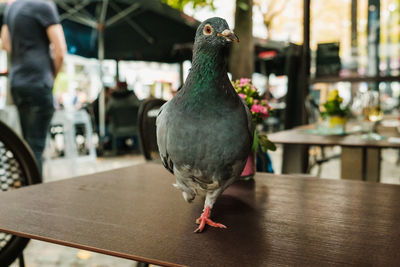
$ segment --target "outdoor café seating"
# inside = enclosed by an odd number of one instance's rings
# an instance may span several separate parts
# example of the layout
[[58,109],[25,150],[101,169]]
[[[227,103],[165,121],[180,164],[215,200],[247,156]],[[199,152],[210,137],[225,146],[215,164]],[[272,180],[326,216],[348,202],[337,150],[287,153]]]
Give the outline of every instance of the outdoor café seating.
[[160,108],[166,101],[162,99],[151,98],[143,101],[140,107],[138,116],[139,132],[140,144],[141,150],[146,160],[150,161],[158,159],[158,148],[156,144],[156,118]]
[[[7,125],[0,121],[0,186],[1,192],[4,192],[39,183],[42,181],[37,164],[32,152],[25,142],[10,128]],[[19,259],[20,266],[24,266],[23,251],[29,241],[29,239],[24,238],[5,233],[0,232],[0,262],[5,265],[8,265],[15,261],[15,259]]]
[[[123,106],[121,107],[117,107],[113,108],[113,110],[108,112],[109,118],[109,130],[112,140],[112,152],[116,155],[118,151],[118,139],[120,138],[135,137],[137,141],[138,132],[138,119],[137,121],[138,116],[139,106]],[[135,143],[136,147],[139,146]]]
[[[61,159],[74,160],[72,161],[83,160],[96,160],[96,151],[94,143],[92,122],[88,113],[84,109],[76,111],[62,110],[56,110],[51,121],[50,127],[47,140],[46,153],[48,160]],[[54,151],[56,150],[61,150],[58,152]]]
[[192,267],[225,266],[400,266],[400,0],[304,0],[300,1],[242,0],[0,0],[0,219],[0,267],[61,267],[188,266]]

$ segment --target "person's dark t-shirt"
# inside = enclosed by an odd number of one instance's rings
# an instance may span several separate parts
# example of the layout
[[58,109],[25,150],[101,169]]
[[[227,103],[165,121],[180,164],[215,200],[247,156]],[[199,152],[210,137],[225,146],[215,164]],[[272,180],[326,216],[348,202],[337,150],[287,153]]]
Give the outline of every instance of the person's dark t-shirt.
[[19,0],[7,7],[4,17],[4,22],[8,27],[10,33],[11,47],[11,69],[10,73],[11,87],[35,87],[33,86],[43,87],[43,86],[52,88],[54,81],[53,73],[54,73],[52,60],[50,56],[49,41],[46,31],[47,27],[59,23],[59,16],[54,2],[43,0]]

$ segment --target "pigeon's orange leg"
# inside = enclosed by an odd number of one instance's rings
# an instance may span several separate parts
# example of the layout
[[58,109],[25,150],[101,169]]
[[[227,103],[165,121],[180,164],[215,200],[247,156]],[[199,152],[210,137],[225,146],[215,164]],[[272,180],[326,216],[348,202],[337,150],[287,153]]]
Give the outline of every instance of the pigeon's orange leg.
[[206,206],[202,214],[196,221],[197,224],[199,224],[198,228],[193,232],[199,233],[197,232],[202,232],[205,227],[206,224],[211,226],[213,227],[224,228],[228,228],[224,225],[213,221],[209,218],[210,216],[210,206]]

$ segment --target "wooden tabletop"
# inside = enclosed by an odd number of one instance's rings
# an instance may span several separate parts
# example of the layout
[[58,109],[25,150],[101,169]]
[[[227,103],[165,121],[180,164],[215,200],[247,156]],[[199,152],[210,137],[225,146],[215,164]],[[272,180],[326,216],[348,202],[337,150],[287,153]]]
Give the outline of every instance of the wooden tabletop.
[[400,148],[400,143],[389,142],[388,137],[399,137],[399,135],[396,128],[392,127],[379,127],[378,132],[386,137],[385,139],[377,141],[369,140],[365,140],[361,138],[360,134],[332,135],[325,135],[313,134],[308,130],[315,129],[316,126],[314,124],[311,124],[291,129],[268,134],[268,138],[273,142],[279,144],[295,144],[314,145],[331,146],[336,145],[354,147],[381,148]]
[[394,266],[400,264],[400,186],[352,181],[344,181],[261,174],[256,175],[255,181],[242,181],[228,188],[216,203],[212,216],[216,221],[226,224],[228,229],[207,229],[201,234],[192,233],[196,226],[194,222],[201,212],[203,204],[201,198],[195,200],[193,204],[186,203],[179,192],[171,185],[175,178],[158,164],[143,164],[112,171],[28,187],[0,194],[0,231],[54,243],[166,266],[262,266],[295,265],[318,266],[347,264],[361,266]]

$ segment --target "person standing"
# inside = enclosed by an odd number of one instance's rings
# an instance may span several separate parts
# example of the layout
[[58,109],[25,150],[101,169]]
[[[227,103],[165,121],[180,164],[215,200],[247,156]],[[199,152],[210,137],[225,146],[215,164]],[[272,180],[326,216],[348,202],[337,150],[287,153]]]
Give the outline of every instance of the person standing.
[[62,66],[66,49],[66,43],[56,6],[53,2],[45,0],[20,0],[10,1],[5,11],[3,25],[1,31],[2,46],[11,56],[10,83],[12,96],[19,113],[23,136],[31,148],[37,160],[41,173],[42,171],[42,154],[45,146],[45,142],[51,119],[54,112],[52,91],[54,80]]

